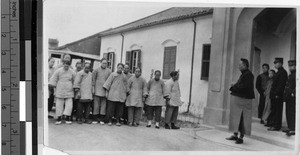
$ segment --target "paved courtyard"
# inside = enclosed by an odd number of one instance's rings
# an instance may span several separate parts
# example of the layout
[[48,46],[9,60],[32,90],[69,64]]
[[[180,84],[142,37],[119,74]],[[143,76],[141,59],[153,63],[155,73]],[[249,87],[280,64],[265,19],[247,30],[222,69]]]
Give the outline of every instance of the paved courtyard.
[[55,149],[60,150],[69,154],[82,154],[100,151],[244,151],[242,150],[251,151],[286,151],[288,149],[249,138],[246,137],[244,145],[237,145],[230,141],[226,141],[224,138],[229,135],[229,133],[222,131],[200,126],[196,128],[183,128],[179,130],[167,130],[163,128],[155,129],[153,125],[151,128],[146,128],[146,124],[142,123],[139,127],[131,127],[123,125],[121,127],[96,124],[81,124],[74,123],[71,125],[63,124],[59,125],[55,125],[53,119],[49,119],[49,147]]

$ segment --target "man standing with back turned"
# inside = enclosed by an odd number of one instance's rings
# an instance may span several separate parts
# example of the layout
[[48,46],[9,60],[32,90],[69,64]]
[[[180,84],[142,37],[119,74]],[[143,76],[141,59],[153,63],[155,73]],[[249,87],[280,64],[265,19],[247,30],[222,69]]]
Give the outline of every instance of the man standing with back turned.
[[[244,134],[250,135],[251,134],[252,112],[252,99],[255,98],[254,93],[254,77],[252,73],[249,69],[249,63],[247,59],[242,58],[239,65],[239,70],[240,70],[242,74],[240,76],[238,80],[230,89],[233,101],[231,103],[230,107],[230,111],[229,130],[234,132],[234,133],[231,137],[225,138],[228,140],[235,140],[237,145],[238,144],[242,144],[243,140]],[[240,137],[238,137],[238,132],[240,132]]]

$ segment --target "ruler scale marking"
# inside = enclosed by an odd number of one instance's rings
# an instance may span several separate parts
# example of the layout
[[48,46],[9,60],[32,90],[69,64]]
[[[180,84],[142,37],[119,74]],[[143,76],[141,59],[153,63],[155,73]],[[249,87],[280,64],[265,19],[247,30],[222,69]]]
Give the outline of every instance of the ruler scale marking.
[[1,27],[2,25],[1,34],[1,41],[2,45],[1,50],[1,86],[2,84],[1,91],[2,97],[1,101],[2,113],[1,121],[2,135],[2,154],[20,154],[20,131],[19,108],[19,81],[20,77],[19,72],[19,55],[20,51],[19,40],[19,0],[6,0],[1,2]]

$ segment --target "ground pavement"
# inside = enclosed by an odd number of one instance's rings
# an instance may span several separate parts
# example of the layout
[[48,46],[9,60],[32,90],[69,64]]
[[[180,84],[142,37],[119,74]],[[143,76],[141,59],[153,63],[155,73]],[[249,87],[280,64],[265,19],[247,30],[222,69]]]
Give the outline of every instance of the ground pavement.
[[281,151],[281,152],[290,150],[289,149],[267,143],[246,137],[244,145],[238,145],[231,141],[226,141],[225,138],[230,135],[230,133],[223,131],[199,125],[197,128],[182,128],[179,130],[167,130],[161,127],[160,129],[155,129],[154,126],[147,128],[145,123],[143,123],[138,127],[130,127],[124,125],[120,127],[114,125],[112,126],[96,124],[78,124],[74,122],[71,126],[66,124],[54,125],[55,119],[49,119],[49,148],[60,150],[69,154],[99,154],[99,151]]

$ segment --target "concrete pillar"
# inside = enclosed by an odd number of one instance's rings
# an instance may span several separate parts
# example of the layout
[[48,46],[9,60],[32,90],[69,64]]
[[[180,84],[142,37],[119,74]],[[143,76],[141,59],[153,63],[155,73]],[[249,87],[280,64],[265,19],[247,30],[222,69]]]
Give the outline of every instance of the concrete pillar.
[[223,124],[223,118],[226,112],[225,113],[224,105],[226,104],[224,98],[224,85],[225,85],[224,81],[225,77],[224,76],[224,72],[227,61],[226,62],[227,56],[227,52],[228,32],[230,17],[230,9],[226,8],[214,8],[213,19],[212,39],[211,54],[211,59],[209,77],[208,96],[207,105],[204,109],[204,124],[216,125]]

